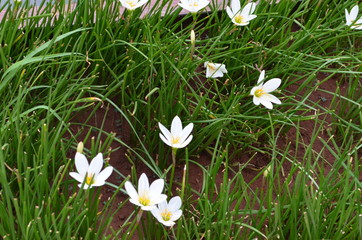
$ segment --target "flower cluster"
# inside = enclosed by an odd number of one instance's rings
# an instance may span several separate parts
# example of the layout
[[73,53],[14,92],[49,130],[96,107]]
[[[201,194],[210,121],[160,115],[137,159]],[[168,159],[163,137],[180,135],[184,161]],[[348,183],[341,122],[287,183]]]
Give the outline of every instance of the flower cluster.
[[182,210],[180,210],[182,203],[181,198],[177,196],[172,198],[167,203],[167,196],[162,193],[164,186],[164,179],[157,179],[150,185],[147,177],[144,172],[140,177],[138,183],[138,192],[128,180],[125,184],[125,188],[127,193],[130,197],[130,202],[136,205],[141,207],[141,209],[147,211],[151,211],[152,215],[160,222],[166,226],[173,226],[176,220],[180,218],[182,214]]
[[[150,184],[148,179],[145,173],[142,173],[138,181],[137,191],[130,181],[125,182],[125,189],[130,198],[129,201],[135,205],[140,207],[144,211],[149,211],[158,221],[166,226],[172,227],[175,223],[182,215],[181,205],[182,201],[180,197],[176,196],[167,201],[167,195],[162,193],[166,182],[162,179],[157,179]],[[83,152],[83,144],[79,143],[75,158],[75,165],[77,172],[70,172],[69,175],[79,182],[78,187],[85,189],[104,185],[113,171],[113,167],[109,166],[102,170],[104,162],[102,153],[97,154],[89,164]],[[186,147],[192,141],[193,137],[192,132],[194,124],[190,122],[184,129],[180,118],[176,115],[172,121],[171,126],[169,131],[160,121],[158,124],[160,131],[159,135],[162,141],[173,149],[173,167],[175,167],[175,155],[177,149]],[[281,101],[275,96],[271,92],[275,91],[281,84],[281,79],[277,78],[273,78],[265,82],[265,70],[261,70],[256,86],[252,87],[250,94],[253,98],[253,103],[257,106],[261,104],[268,109],[273,109],[273,104],[281,104]],[[253,2],[248,3],[242,8],[239,0],[231,0],[231,7],[227,6],[226,11],[232,22],[237,26],[245,26],[258,16],[254,14],[257,4]],[[219,78],[228,73],[225,64],[206,61],[203,66],[206,68],[206,78]],[[345,8],[346,25],[353,29],[362,30],[362,17],[358,18],[359,6],[355,5],[350,12]],[[178,5],[188,11],[194,14],[209,5],[210,0],[182,0]],[[132,11],[146,4],[149,0],[120,0],[122,6]],[[191,30],[191,42],[194,50],[196,38],[194,30]],[[270,166],[264,173],[265,177],[269,174]],[[173,178],[173,173],[171,179]]]

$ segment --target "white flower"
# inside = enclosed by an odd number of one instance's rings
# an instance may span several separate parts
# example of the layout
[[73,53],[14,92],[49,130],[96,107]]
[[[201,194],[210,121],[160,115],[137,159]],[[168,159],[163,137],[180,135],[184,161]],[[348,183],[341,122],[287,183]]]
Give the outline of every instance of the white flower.
[[159,122],[159,127],[162,133],[159,134],[161,139],[168,145],[172,147],[173,148],[183,148],[187,146],[190,142],[194,136],[190,135],[190,134],[193,128],[193,123],[188,124],[185,128],[182,128],[182,123],[179,117],[177,116],[176,115],[172,121],[171,128],[171,132],[167,129],[160,123]]
[[252,88],[251,93],[249,94],[253,95],[253,102],[255,105],[259,105],[260,103],[269,109],[272,109],[273,107],[272,103],[279,104],[281,104],[281,102],[278,98],[273,95],[269,93],[275,90],[279,87],[281,83],[281,79],[277,78],[274,78],[270,80],[263,84],[261,83],[265,77],[265,70],[263,70],[260,75],[257,84],[260,84],[257,86]]
[[142,210],[148,211],[156,208],[156,204],[160,203],[166,200],[167,196],[165,194],[161,194],[163,190],[164,186],[164,179],[157,179],[150,185],[147,177],[144,172],[140,177],[138,183],[138,193],[132,185],[128,180],[125,184],[125,188],[127,192],[130,197],[130,202],[136,205],[141,207]]
[[361,30],[362,28],[362,17],[357,20],[357,16],[359,11],[359,7],[360,6],[356,5],[351,9],[351,11],[349,14],[347,9],[345,9],[346,21],[346,25],[351,27],[353,29]]
[[103,157],[102,153],[98,153],[96,157],[91,161],[89,166],[88,161],[85,156],[81,153],[77,152],[75,156],[75,165],[78,172],[70,172],[70,176],[77,180],[77,181],[81,183],[77,185],[80,187],[83,185],[84,190],[90,188],[97,186],[101,186],[105,184],[105,180],[110,176],[113,170],[113,167],[109,166],[102,171],[101,170],[103,166]]
[[123,7],[127,8],[129,10],[135,10],[135,9],[140,7],[145,4],[145,3],[149,1],[147,0],[120,0],[121,3]]
[[206,69],[206,77],[209,78],[209,77],[214,78],[223,77],[224,73],[228,73],[227,72],[226,68],[224,64],[214,63],[209,62],[205,62],[204,65],[204,66]]
[[231,3],[231,9],[228,5],[226,10],[233,23],[239,26],[243,26],[248,25],[251,20],[257,17],[258,16],[251,14],[255,11],[256,5],[256,3],[248,3],[241,11],[241,8],[239,0],[232,0]]
[[181,198],[177,196],[178,197],[173,197],[167,204],[167,201],[163,201],[162,203],[158,204],[158,208],[151,210],[152,215],[161,223],[165,225],[170,227],[174,225],[176,220],[180,218],[182,214],[182,210],[180,210],[181,204],[182,204],[181,199]]
[[178,5],[186,10],[190,11],[191,13],[195,13],[204,8],[209,4],[209,1],[207,0],[181,0],[178,4]]

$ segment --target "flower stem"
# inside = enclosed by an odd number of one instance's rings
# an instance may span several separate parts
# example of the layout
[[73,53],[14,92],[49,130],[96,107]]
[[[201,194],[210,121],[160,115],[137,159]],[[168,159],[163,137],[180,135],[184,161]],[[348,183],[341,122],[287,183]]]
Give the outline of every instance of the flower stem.
[[137,215],[135,219],[136,221],[131,231],[129,232],[128,233],[129,239],[132,239],[132,237],[135,231],[139,225],[139,223],[142,217],[143,211],[141,208]]
[[177,148],[172,148],[172,165],[171,174],[169,188],[169,194],[171,197],[172,193],[172,187],[174,179],[174,175],[176,164],[176,156]]
[[188,152],[186,148],[186,164],[184,165],[183,174],[182,180],[181,191],[181,197],[182,201],[184,200],[184,196],[186,184],[187,173],[189,166]]

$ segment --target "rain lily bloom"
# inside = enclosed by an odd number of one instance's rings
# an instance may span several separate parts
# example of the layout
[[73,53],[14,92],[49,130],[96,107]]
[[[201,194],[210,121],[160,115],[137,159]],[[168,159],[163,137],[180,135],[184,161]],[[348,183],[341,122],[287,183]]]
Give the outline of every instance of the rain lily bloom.
[[188,124],[185,128],[182,127],[182,123],[179,117],[177,116],[176,115],[172,121],[171,128],[171,132],[167,129],[160,123],[158,123],[160,129],[162,133],[159,134],[159,135],[163,142],[172,147],[173,149],[182,148],[186,147],[190,142],[194,136],[190,135],[190,134],[193,128],[193,123]]
[[347,9],[345,9],[346,21],[346,25],[351,27],[353,29],[361,30],[362,28],[362,17],[357,20],[357,16],[359,11],[359,7],[360,6],[356,5],[351,9],[351,11],[349,14]]
[[181,198],[177,196],[178,197],[173,197],[167,204],[167,201],[164,201],[157,205],[159,206],[151,211],[152,214],[158,221],[166,226],[172,227],[175,223],[175,221],[179,219],[180,218],[182,214],[182,210],[180,210],[181,204],[182,204],[181,199]]
[[209,62],[205,62],[204,65],[204,66],[206,69],[206,77],[209,78],[209,77],[214,78],[223,77],[224,73],[228,73],[227,72],[226,68],[224,64],[214,63]]
[[257,17],[256,15],[253,15],[253,11],[254,12],[256,7],[256,3],[248,3],[241,11],[240,1],[238,0],[232,0],[231,3],[231,9],[228,5],[226,10],[228,15],[231,19],[233,23],[239,26],[243,26],[248,25],[251,20]]
[[77,180],[77,181],[81,183],[77,185],[81,188],[83,184],[83,188],[86,189],[91,188],[95,186],[101,186],[105,184],[105,180],[110,176],[113,170],[113,167],[109,166],[102,171],[101,170],[103,166],[103,157],[102,153],[98,153],[95,158],[94,157],[89,166],[88,161],[85,156],[81,153],[77,152],[75,156],[75,165],[78,172],[70,172],[70,176]]
[[192,13],[195,13],[204,8],[209,4],[209,1],[207,0],[182,0],[177,4],[181,7],[186,10],[187,10]]
[[156,208],[156,204],[160,203],[166,200],[167,198],[166,194],[161,194],[163,190],[164,186],[164,179],[157,179],[150,185],[147,177],[144,172],[140,177],[138,183],[138,193],[132,185],[128,180],[125,184],[125,188],[127,193],[130,197],[130,202],[138,206],[143,210],[149,211]]
[[281,79],[277,78],[274,78],[270,80],[263,84],[262,83],[265,77],[265,70],[263,70],[260,74],[257,84],[259,85],[254,87],[253,87],[250,94],[253,95],[253,103],[256,105],[262,104],[263,105],[268,109],[272,109],[273,107],[272,103],[279,104],[281,104],[281,102],[278,98],[271,94],[269,93],[275,90],[279,87],[281,83]]
[[145,3],[149,1],[147,0],[120,0],[121,3],[123,7],[127,8],[129,10],[135,10],[135,9],[140,7],[145,4]]

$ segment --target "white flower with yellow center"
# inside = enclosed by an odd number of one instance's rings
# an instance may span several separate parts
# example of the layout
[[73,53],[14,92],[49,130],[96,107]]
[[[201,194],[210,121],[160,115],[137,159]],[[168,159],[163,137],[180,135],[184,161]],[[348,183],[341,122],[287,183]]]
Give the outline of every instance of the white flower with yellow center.
[[275,90],[279,87],[281,83],[281,79],[277,78],[274,78],[270,80],[263,84],[262,81],[264,80],[265,76],[265,70],[263,70],[260,74],[257,84],[259,85],[257,86],[252,88],[251,93],[249,94],[253,95],[253,103],[256,105],[260,105],[260,104],[264,105],[267,109],[272,109],[273,107],[272,103],[279,104],[281,104],[281,102],[278,98],[271,94],[269,93]]
[[164,179],[157,179],[150,185],[147,177],[144,172],[140,177],[138,183],[138,193],[135,189],[131,183],[127,181],[125,184],[125,188],[127,193],[130,197],[130,202],[136,205],[141,207],[142,210],[148,211],[154,209],[158,203],[165,201],[167,197],[165,194],[161,194],[163,190],[164,186]]
[[113,167],[109,166],[102,171],[101,170],[103,166],[103,157],[102,153],[98,153],[96,157],[91,161],[89,166],[88,161],[85,156],[81,153],[77,152],[75,156],[75,162],[76,168],[78,172],[70,172],[70,176],[77,180],[77,181],[81,183],[77,185],[81,188],[83,184],[83,188],[86,189],[91,188],[97,186],[101,186],[105,184],[105,180],[110,176],[113,170]]
[[149,1],[147,0],[120,0],[121,3],[123,7],[127,8],[129,10],[135,10],[135,9],[140,7]]
[[177,196],[178,197],[173,197],[167,204],[167,201],[164,201],[157,205],[159,206],[151,211],[152,214],[158,221],[166,226],[172,227],[175,223],[175,221],[179,219],[180,218],[182,214],[182,210],[180,210],[180,208],[182,204],[181,198]]
[[193,129],[193,123],[188,124],[185,128],[182,127],[182,123],[179,117],[175,116],[171,124],[171,132],[167,129],[160,123],[159,122],[159,127],[162,133],[159,134],[160,138],[168,145],[175,149],[179,148],[183,148],[187,146],[191,141],[193,137],[194,136],[190,135]]
[[224,64],[214,63],[209,62],[205,62],[204,65],[204,66],[206,69],[206,77],[209,78],[214,78],[223,77],[224,73],[228,73],[227,72],[226,68]]
[[253,11],[254,12],[256,7],[256,3],[248,3],[241,11],[240,1],[238,0],[232,0],[231,3],[231,9],[228,5],[226,9],[228,15],[231,19],[233,23],[239,26],[243,26],[248,25],[251,20],[257,17],[256,15],[253,15]]
[[359,6],[357,5],[355,5],[351,10],[350,14],[347,9],[345,9],[346,21],[346,25],[350,26],[353,29],[361,30],[362,28],[362,17],[357,20],[357,18],[359,10]]
[[210,3],[208,0],[182,0],[177,4],[181,7],[186,10],[190,11],[191,13],[195,13],[204,8]]

